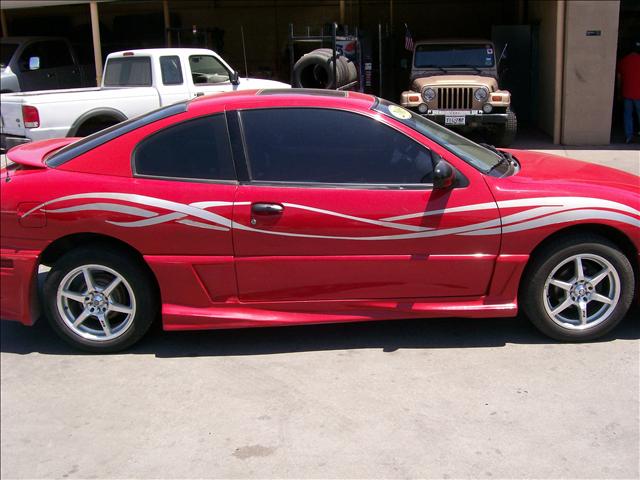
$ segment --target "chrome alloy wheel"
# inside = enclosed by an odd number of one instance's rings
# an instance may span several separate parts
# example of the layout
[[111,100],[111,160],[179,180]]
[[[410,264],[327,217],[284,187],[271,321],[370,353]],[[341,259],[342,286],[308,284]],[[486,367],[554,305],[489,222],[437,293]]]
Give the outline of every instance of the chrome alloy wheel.
[[576,330],[585,330],[593,327],[605,321],[613,312],[619,300],[621,291],[620,279],[618,273],[611,263],[601,256],[593,254],[579,254],[567,258],[554,268],[546,280],[543,293],[543,299],[545,310],[554,322],[564,328]]
[[72,332],[83,338],[95,341],[105,341],[114,339],[125,333],[132,324],[136,311],[135,297],[131,287],[124,277],[114,270],[103,265],[91,264],[78,267],[69,272],[61,281],[57,290],[57,306],[59,313],[65,324]]

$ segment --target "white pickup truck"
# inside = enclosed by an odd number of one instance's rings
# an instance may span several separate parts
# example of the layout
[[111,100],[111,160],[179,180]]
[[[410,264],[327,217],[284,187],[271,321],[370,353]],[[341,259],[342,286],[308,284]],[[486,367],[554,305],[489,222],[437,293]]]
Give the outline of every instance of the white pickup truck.
[[238,73],[213,51],[205,49],[164,48],[126,51],[113,53],[107,57],[101,87],[2,94],[0,98],[1,115],[0,132],[0,148],[5,149],[28,142],[59,137],[82,137],[112,125],[160,107],[202,95],[249,89],[290,88],[288,84],[267,80],[239,77]]

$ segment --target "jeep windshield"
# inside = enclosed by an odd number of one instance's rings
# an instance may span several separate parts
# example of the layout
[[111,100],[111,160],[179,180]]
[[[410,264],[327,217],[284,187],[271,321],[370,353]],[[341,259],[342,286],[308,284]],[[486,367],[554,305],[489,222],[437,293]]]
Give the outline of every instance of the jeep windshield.
[[494,53],[492,45],[488,44],[474,44],[470,45],[458,44],[424,44],[416,46],[414,58],[414,67],[419,68],[445,68],[465,67],[488,68],[494,66]]
[[484,173],[489,173],[497,167],[505,164],[505,158],[501,153],[482,146],[430,120],[426,119],[420,115],[386,100],[378,98],[372,109],[406,125],[450,151],[463,160]]

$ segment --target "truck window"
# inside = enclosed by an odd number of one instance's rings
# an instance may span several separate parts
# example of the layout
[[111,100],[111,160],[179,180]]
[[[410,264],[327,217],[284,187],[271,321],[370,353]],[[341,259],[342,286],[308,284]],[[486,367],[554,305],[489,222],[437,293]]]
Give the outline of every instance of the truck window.
[[123,57],[109,59],[107,63],[104,79],[104,86],[152,86],[151,61],[149,57]]
[[218,84],[228,82],[230,81],[229,72],[223,64],[219,60],[212,56],[208,55],[193,55],[189,57],[190,68],[194,85],[195,84]]
[[160,59],[161,72],[163,85],[178,85],[183,83],[183,79],[180,60],[178,56],[162,56]]
[[39,42],[35,42],[27,46],[22,53],[19,62],[21,70],[28,70],[28,66],[29,58],[34,57],[40,57],[40,69],[45,69],[67,67],[74,65],[73,59],[66,43],[61,41],[43,41]]
[[15,52],[18,47],[18,44],[10,43],[6,43],[2,42],[4,43],[0,43],[0,65],[5,68],[10,62]]

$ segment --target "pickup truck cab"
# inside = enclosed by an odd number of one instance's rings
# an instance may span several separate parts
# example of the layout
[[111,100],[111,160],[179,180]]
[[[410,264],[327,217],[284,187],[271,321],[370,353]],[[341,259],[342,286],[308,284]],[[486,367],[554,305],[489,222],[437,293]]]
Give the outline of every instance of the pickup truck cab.
[[94,65],[81,65],[74,50],[66,39],[59,37],[5,37],[0,40],[0,93],[84,87],[95,86]]
[[239,77],[238,73],[216,53],[206,49],[162,48],[125,51],[113,53],[107,57],[101,86],[94,88],[42,91],[1,95],[0,147],[4,149],[33,141],[63,137],[82,137],[163,106],[200,96],[238,90],[253,89],[288,88],[288,84],[267,80]]

